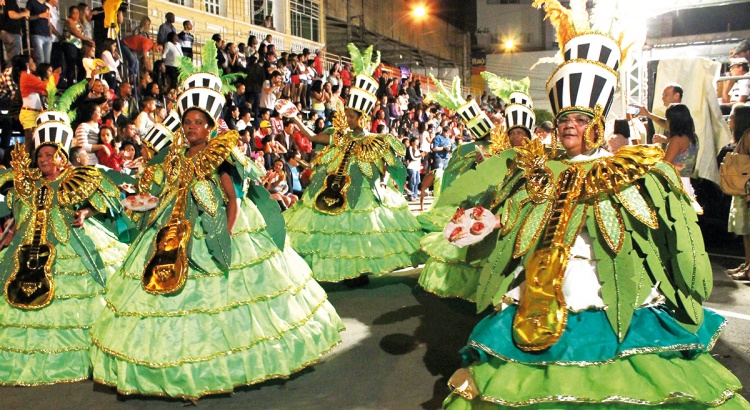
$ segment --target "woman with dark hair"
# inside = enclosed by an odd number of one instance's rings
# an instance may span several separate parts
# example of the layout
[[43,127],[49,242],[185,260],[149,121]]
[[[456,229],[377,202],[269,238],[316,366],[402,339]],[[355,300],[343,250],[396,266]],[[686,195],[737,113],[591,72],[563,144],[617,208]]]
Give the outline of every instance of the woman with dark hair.
[[685,189],[692,200],[692,205],[700,215],[703,211],[695,197],[695,192],[690,180],[696,166],[698,151],[698,142],[693,119],[687,106],[683,104],[671,104],[667,109],[665,114],[666,118],[667,126],[670,135],[667,141],[667,145],[665,150],[664,161],[672,164],[676,168],[680,175]]
[[[162,56],[165,69],[165,75],[169,82],[168,87],[165,87],[165,89],[178,87],[178,76],[179,74],[178,67],[183,54],[181,47],[177,44],[178,40],[178,34],[175,32],[170,32],[167,36],[167,41],[165,42]],[[161,64],[158,69],[154,68],[157,73],[157,78],[159,77],[158,72],[161,71]]]
[[122,261],[127,248],[96,219],[108,218],[119,213],[120,193],[115,184],[93,167],[67,167],[72,131],[67,123],[62,121],[64,113],[57,112],[56,120],[41,123],[33,135],[33,156],[18,146],[13,153],[13,169],[0,171],[0,186],[7,199],[0,205],[0,217],[13,216],[15,223],[6,225],[6,234],[0,242],[0,248],[9,247],[0,253],[0,268],[5,292],[0,298],[0,383],[4,386],[31,386],[80,381],[91,378],[91,370],[89,330],[104,308],[104,284]]
[[256,37],[255,35],[249,35],[247,42],[246,52],[246,56],[248,59],[252,56],[256,56],[257,58],[257,53],[259,42]]
[[[236,131],[223,132],[212,138],[224,101],[222,94],[214,88],[187,88],[178,98],[184,142],[172,144],[163,163],[164,190],[151,222],[134,241],[118,271],[109,281],[106,308],[91,332],[94,379],[99,383],[114,386],[122,393],[177,397],[195,402],[204,395],[232,392],[235,387],[254,384],[273,378],[283,378],[319,360],[322,355],[341,342],[342,322],[303,260],[285,245],[283,220],[265,191],[255,184],[247,184],[248,172],[263,174],[235,150],[239,137]],[[215,58],[204,50],[203,59]]]
[[319,117],[326,118],[325,108],[325,104],[330,101],[329,97],[326,94],[323,89],[323,82],[318,79],[313,82],[311,86],[310,91],[312,106],[312,111]]
[[[739,267],[726,270],[733,279],[740,280],[750,279],[750,209],[748,205],[749,196],[744,197],[738,196],[733,196],[731,204],[728,222],[728,231],[737,235],[741,235],[743,239],[745,255],[745,260]],[[729,118],[729,127],[732,133],[736,146],[733,152],[742,155],[750,155],[750,105],[740,104],[736,104],[732,108]]]
[[109,148],[105,145],[100,143],[99,134],[99,123],[101,119],[101,109],[99,103],[91,102],[82,105],[78,109],[78,116],[77,120],[81,121],[76,128],[75,133],[75,137],[72,145],[82,147],[89,155],[88,165],[94,165],[99,164],[96,152],[104,148],[106,157],[110,155]]
[[388,121],[386,115],[385,109],[380,109],[376,111],[376,115],[372,122],[371,132],[377,133],[378,126],[383,125],[385,130],[383,132],[387,133],[389,129],[388,126]]
[[614,153],[622,147],[626,145],[630,145],[630,129],[628,120],[620,119],[614,120],[614,128],[613,133],[607,140],[607,148],[610,153]]

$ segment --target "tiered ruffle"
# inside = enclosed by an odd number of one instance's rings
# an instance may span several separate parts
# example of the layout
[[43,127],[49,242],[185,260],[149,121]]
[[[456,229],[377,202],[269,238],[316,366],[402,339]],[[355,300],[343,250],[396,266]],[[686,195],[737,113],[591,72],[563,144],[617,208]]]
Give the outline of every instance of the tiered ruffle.
[[383,190],[384,196],[382,204],[378,202],[369,188],[362,187],[358,203],[338,215],[327,215],[316,210],[313,206],[314,196],[307,195],[284,214],[292,247],[300,254],[311,267],[316,280],[334,282],[368,273],[376,275],[387,273],[400,268],[415,266],[425,260],[419,250],[419,240],[422,235],[422,230],[416,219],[411,213],[405,200],[401,195],[390,189]]
[[634,406],[653,406],[660,409],[750,408],[750,404],[737,393],[742,387],[737,378],[710,356],[709,352],[717,338],[724,322],[720,316],[707,310],[701,327],[695,334],[685,330],[661,307],[640,308],[636,311],[625,339],[619,343],[603,311],[570,312],[566,329],[559,341],[546,351],[535,353],[521,351],[512,343],[511,328],[515,305],[487,317],[476,327],[464,352],[465,359],[476,360],[469,369],[481,395],[470,401],[454,392],[444,401],[444,407],[450,409],[555,408],[619,409]]
[[445,238],[442,231],[425,235],[420,242],[421,248],[429,257],[423,268],[419,278],[419,284],[427,291],[442,297],[455,297],[471,301],[475,301],[482,266],[472,266],[466,262],[467,248],[459,248],[449,243]]
[[[92,330],[94,378],[97,382],[114,386],[123,394],[162,395],[195,399],[205,395],[231,391],[237,386],[253,384],[272,378],[286,377],[316,361],[341,341],[340,334],[343,324],[320,286],[312,279],[310,269],[290,248],[281,253],[267,233],[261,215],[249,200],[243,199],[232,242],[232,257],[229,272],[223,271],[211,258],[199,220],[195,221],[188,276],[184,288],[176,294],[165,296],[147,294],[141,287],[142,272],[147,254],[157,230],[151,227],[133,244],[124,268],[111,279],[107,288],[106,309]],[[212,265],[212,269],[201,271],[193,267]]]
[[[0,298],[0,384],[29,386],[78,381],[90,377],[91,371],[89,330],[104,308],[104,288],[93,279],[89,271],[69,244],[55,243],[56,259],[52,266],[54,274],[55,296],[49,306],[36,310],[26,310],[10,307],[4,296]],[[127,245],[121,243],[95,220],[88,219],[85,223],[83,230],[97,246],[96,250],[104,263],[106,273],[109,278],[122,262],[127,251]],[[13,251],[6,251],[1,257],[13,257]]]

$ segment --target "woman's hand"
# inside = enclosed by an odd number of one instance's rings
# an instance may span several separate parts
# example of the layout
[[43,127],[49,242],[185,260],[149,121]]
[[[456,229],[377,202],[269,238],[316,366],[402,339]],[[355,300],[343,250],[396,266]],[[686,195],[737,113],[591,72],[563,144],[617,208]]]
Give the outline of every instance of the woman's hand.
[[498,230],[502,228],[502,224],[501,221],[500,216],[499,214],[494,216],[495,220],[494,230]]
[[91,215],[91,210],[87,208],[85,208],[75,212],[75,219],[71,222],[71,226],[77,228],[82,228],[84,224],[84,220]]

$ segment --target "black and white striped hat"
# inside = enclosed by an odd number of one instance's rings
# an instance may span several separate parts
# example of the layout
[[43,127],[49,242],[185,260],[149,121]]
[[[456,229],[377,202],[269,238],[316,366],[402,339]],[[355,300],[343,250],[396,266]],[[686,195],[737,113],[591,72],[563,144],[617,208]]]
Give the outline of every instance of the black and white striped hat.
[[527,130],[530,136],[531,135],[535,122],[535,115],[533,111],[529,106],[520,104],[514,104],[512,103],[505,107],[505,119],[507,132],[509,132],[513,129],[518,128],[523,128]]
[[533,102],[530,96],[526,93],[519,91],[512,91],[509,96],[509,104],[518,104],[526,106],[531,109],[533,109]]
[[164,122],[155,124],[146,134],[143,139],[143,144],[149,147],[157,153],[161,152],[165,148],[171,145],[174,140],[174,133],[179,129],[180,125],[179,114],[173,111],[165,120]]
[[221,92],[222,86],[222,82],[220,78],[210,73],[203,72],[199,72],[191,75],[186,78],[182,85],[184,91],[190,88],[210,88],[216,91]]
[[46,121],[34,129],[33,137],[35,150],[37,150],[42,146],[47,145],[59,147],[67,159],[74,135],[74,132],[67,123],[59,121]]
[[565,61],[579,59],[583,59],[591,61],[597,61],[611,68],[616,71],[619,67],[621,52],[615,40],[607,36],[599,34],[585,34],[570,39],[564,46],[563,53]]
[[67,114],[59,111],[43,111],[37,116],[36,121],[36,126],[40,125],[45,122],[52,121],[57,121],[65,123],[70,124],[69,118]]
[[593,115],[597,106],[601,107],[602,111],[601,115],[605,118],[612,104],[618,80],[617,73],[612,69],[596,61],[583,60],[579,59],[567,61],[560,65],[547,82],[546,86],[551,105],[557,117],[567,112],[574,111],[587,113]]
[[370,76],[365,74],[358,74],[355,78],[346,103],[346,108],[352,109],[366,115],[370,114],[372,109],[377,101],[376,92],[378,88],[378,82]]
[[[226,102],[224,95],[220,92],[221,86],[221,79],[214,75],[207,73],[198,73],[189,77],[184,84],[185,89],[177,98],[177,105],[181,119],[189,109],[198,109],[209,115],[215,127]],[[188,87],[188,80],[192,80],[190,84],[197,85],[193,87]],[[203,84],[210,84],[207,88]],[[218,85],[219,90],[215,89]]]
[[456,109],[456,113],[463,119],[467,127],[477,140],[486,137],[494,127],[494,126],[484,111],[480,109],[479,105],[477,104],[476,100],[469,100],[467,103]]

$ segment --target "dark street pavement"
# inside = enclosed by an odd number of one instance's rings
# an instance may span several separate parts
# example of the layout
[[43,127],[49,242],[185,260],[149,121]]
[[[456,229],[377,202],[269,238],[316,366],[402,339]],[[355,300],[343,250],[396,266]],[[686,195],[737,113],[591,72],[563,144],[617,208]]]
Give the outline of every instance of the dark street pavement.
[[[251,387],[241,388],[234,394],[209,397],[199,401],[198,408],[203,409],[437,409],[448,392],[445,381],[460,364],[458,352],[480,317],[469,303],[457,300],[444,300],[423,291],[417,286],[418,268],[372,279],[368,287],[352,290],[340,284],[325,285],[331,301],[345,322],[347,329],[343,334],[344,342],[321,362],[283,381],[273,381]],[[750,344],[746,342],[750,336],[750,284],[733,281],[725,275],[724,269],[740,264],[741,240],[708,229],[706,234],[715,280],[714,293],[706,306],[727,316],[728,325],[713,352],[717,360],[734,372],[746,387],[742,394],[750,399]],[[118,397],[114,390],[86,381],[78,383],[29,388],[0,387],[0,409],[177,409],[190,404],[182,401],[136,397]]]

